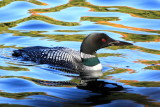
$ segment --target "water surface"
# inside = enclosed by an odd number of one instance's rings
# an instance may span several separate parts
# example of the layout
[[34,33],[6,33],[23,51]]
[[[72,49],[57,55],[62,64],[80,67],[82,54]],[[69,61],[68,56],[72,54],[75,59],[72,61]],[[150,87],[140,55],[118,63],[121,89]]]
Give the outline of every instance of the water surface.
[[[75,106],[114,107],[126,107],[130,106],[135,107],[160,107],[160,101],[160,57],[160,37],[159,2],[158,0],[136,0],[132,1],[126,0],[71,0],[36,0],[2,1],[0,0],[0,17],[0,30],[0,106],[31,107],[29,106],[38,107],[50,107]],[[30,46],[46,46],[50,47],[59,46],[68,47],[76,50],[80,50],[82,40],[89,34],[95,32],[102,32],[117,40],[123,40],[134,44],[134,46],[128,46],[118,47],[114,46],[98,50],[97,52],[99,59],[103,66],[103,76],[98,81],[92,89],[88,88],[77,87],[80,81],[78,74],[68,71],[55,70],[47,65],[39,65],[33,62],[22,61],[22,60],[12,57],[12,51],[18,49]],[[104,86],[100,88],[95,86],[102,82]],[[115,89],[116,86],[123,87],[122,89]]]

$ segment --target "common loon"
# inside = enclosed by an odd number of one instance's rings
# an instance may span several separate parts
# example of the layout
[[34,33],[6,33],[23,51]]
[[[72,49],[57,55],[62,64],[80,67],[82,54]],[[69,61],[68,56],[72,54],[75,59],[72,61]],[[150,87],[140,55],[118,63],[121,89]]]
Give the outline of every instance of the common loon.
[[14,51],[12,55],[16,57],[20,57],[27,61],[31,61],[35,62],[39,64],[49,64],[57,66],[64,67],[69,69],[74,70],[77,72],[82,72],[79,74],[84,75],[89,75],[91,74],[86,74],[96,71],[101,71],[93,75],[98,77],[102,75],[101,70],[102,70],[102,66],[96,54],[96,51],[99,49],[110,46],[115,45],[115,46],[124,45],[132,45],[131,43],[115,40],[109,37],[107,34],[103,33],[91,33],[93,34],[89,34],[83,41],[80,48],[80,52],[69,48],[63,47],[46,47],[38,46],[28,47],[17,50]]

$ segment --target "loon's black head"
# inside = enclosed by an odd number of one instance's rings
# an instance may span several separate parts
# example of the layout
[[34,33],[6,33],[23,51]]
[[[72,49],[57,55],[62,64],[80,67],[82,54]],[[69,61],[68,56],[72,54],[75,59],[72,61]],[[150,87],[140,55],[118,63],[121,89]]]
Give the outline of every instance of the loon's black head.
[[87,54],[95,54],[95,52],[99,49],[110,46],[116,46],[129,45],[133,45],[130,43],[121,41],[115,40],[111,38],[107,35],[104,33],[91,33],[93,34],[89,34],[83,41],[81,46],[81,50],[80,51]]

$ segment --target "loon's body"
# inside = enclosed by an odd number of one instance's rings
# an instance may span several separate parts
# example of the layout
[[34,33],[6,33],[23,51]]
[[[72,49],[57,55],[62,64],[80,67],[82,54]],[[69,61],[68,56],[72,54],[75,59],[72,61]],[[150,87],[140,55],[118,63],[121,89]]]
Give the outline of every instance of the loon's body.
[[102,65],[98,62],[99,64],[96,65],[91,67],[83,65],[81,57],[82,58],[97,58],[96,56],[83,53],[79,53],[81,52],[70,48],[62,47],[49,47],[35,46],[33,47],[27,47],[22,49],[16,50],[14,51],[13,56],[21,57],[23,60],[28,61],[32,61],[37,63],[38,64],[48,64],[56,66],[62,66],[60,67],[70,68],[68,69],[78,71],[87,70],[100,70],[102,69]]
[[57,66],[61,66],[67,68],[69,68],[73,70],[77,70],[81,68],[82,63],[80,55],[80,52],[69,48],[63,47],[45,47],[39,46],[36,46],[32,47],[27,47],[22,49],[16,50],[15,50],[13,54],[14,56],[18,56],[22,57],[23,60],[32,61],[37,63],[38,64],[49,64]]
[[[115,40],[111,38],[107,35],[103,33],[93,33],[89,35],[83,40],[83,41],[79,51],[74,50],[69,48],[61,47],[44,47],[40,46],[28,47],[21,49],[17,50],[16,49],[12,55],[14,56],[23,58],[25,60],[29,61],[33,61],[39,64],[49,64],[64,67],[69,69],[74,70],[78,72],[85,71],[83,72],[86,76],[87,71],[100,71],[102,70],[102,66],[100,63],[99,59],[97,58],[96,51],[99,49],[110,46],[115,45],[133,45],[130,43],[124,42]],[[94,74],[97,75],[99,74]]]

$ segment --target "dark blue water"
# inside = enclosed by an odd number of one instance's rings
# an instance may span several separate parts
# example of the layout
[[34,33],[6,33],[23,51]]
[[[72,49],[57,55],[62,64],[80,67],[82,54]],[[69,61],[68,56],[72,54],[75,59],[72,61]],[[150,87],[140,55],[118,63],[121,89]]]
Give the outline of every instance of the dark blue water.
[[[92,5],[98,5],[100,9],[103,6],[111,6],[109,11],[95,11],[88,6],[70,5],[56,11],[52,8],[58,9],[62,5],[68,4],[72,1],[66,0],[22,0],[17,1],[0,1],[0,55],[0,106],[4,107],[11,106],[24,107],[28,106],[39,107],[51,107],[76,106],[113,107],[160,107],[160,55],[160,33],[160,21],[157,15],[151,13],[160,11],[160,0],[131,0],[85,0]],[[77,87],[77,85],[80,81],[78,74],[71,72],[67,72],[53,69],[48,67],[48,65],[38,65],[33,62],[28,62],[12,57],[12,51],[18,49],[30,46],[46,46],[50,47],[59,46],[68,47],[76,50],[80,50],[81,40],[80,36],[84,37],[92,32],[102,32],[117,40],[129,41],[135,45],[132,47],[114,47],[101,49],[97,51],[98,54],[107,53],[110,55],[98,57],[103,66],[103,76],[99,79],[97,84],[91,88],[87,88]],[[123,12],[113,11],[124,6],[137,9],[137,13],[146,10],[151,17],[144,17],[141,13],[138,17],[136,13],[128,13],[128,11]],[[90,20],[82,20],[82,17],[90,17],[94,18],[98,16],[98,20],[94,21]],[[118,18],[118,20],[101,21],[101,18]],[[97,87],[98,83],[102,83],[105,85],[100,88]],[[115,86],[124,87],[115,90]],[[46,11],[34,10],[35,9],[46,9]]]

